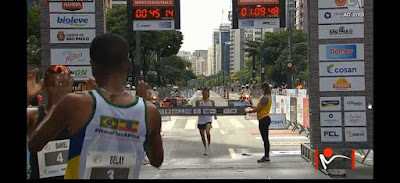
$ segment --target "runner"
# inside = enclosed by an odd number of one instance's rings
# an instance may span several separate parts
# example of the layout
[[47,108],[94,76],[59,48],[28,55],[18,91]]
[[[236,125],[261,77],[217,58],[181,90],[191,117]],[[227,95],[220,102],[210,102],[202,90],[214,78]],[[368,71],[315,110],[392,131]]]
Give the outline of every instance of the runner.
[[[210,144],[211,137],[210,136],[210,130],[212,127],[212,116],[206,116],[202,115],[204,116],[198,116],[198,127],[201,137],[203,144],[205,148],[204,151],[204,155],[211,153]],[[201,100],[197,100],[196,103],[196,107],[200,107],[209,106],[215,107],[215,103],[213,100],[209,100],[209,94],[210,96],[209,89],[210,88],[205,87],[202,89],[202,93],[203,99]],[[206,141],[204,132],[206,132],[208,143]],[[216,114],[214,117],[215,121],[217,118]]]
[[[28,139],[30,139],[33,131],[40,123],[43,119],[46,114],[51,108],[51,106],[57,103],[63,96],[58,95],[55,85],[57,79],[61,74],[62,71],[69,73],[69,69],[67,67],[60,65],[53,65],[47,69],[45,74],[44,81],[44,85],[40,84],[35,85],[34,80],[39,70],[37,69],[33,70],[28,76],[28,82],[28,86],[33,86],[30,88],[28,88],[28,91],[32,91],[32,93],[28,93],[28,101],[33,98],[43,89],[47,92],[48,96],[48,100],[47,105],[40,105],[36,108],[27,108],[27,125]],[[30,152],[30,158],[31,172],[30,179],[37,179],[47,177],[50,179],[63,179],[64,175],[62,174],[58,176],[51,175],[44,175],[45,164],[41,163],[39,167],[39,161],[44,162],[49,161],[44,159],[43,153]],[[56,141],[61,140],[69,140],[69,132],[68,128],[64,128],[55,138],[51,139]],[[37,158],[39,153],[39,159]]]
[[[68,73],[62,73],[56,84],[58,92],[65,95],[57,104],[51,107],[43,121],[33,132],[29,144],[31,151],[35,152],[40,150],[65,126],[70,127],[71,137],[68,160],[65,176],[66,179],[138,179],[141,163],[144,158],[144,150],[153,167],[160,167],[163,161],[163,153],[162,140],[160,135],[161,123],[161,117],[159,111],[151,102],[147,102],[141,97],[135,97],[125,90],[125,82],[132,66],[128,57],[129,51],[129,44],[123,37],[113,34],[103,34],[92,41],[90,51],[92,74],[96,78],[97,90],[78,92],[67,94],[72,87],[73,79]],[[149,101],[147,82],[139,81],[137,96],[143,96]]]

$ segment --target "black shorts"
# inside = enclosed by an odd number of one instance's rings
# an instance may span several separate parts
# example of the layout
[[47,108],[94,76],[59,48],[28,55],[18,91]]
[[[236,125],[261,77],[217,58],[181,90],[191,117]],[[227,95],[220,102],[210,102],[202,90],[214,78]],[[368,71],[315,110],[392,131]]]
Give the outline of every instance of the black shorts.
[[205,124],[198,124],[198,129],[206,129],[206,125],[209,123],[211,127],[213,126],[211,126],[212,122],[208,122]]

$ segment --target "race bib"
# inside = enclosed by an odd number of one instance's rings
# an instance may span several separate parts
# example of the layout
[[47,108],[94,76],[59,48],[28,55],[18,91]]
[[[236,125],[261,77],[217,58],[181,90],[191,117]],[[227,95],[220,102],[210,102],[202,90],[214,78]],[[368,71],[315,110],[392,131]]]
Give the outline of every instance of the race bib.
[[132,179],[136,162],[136,153],[123,153],[101,152],[89,152],[86,162],[86,166],[84,178],[87,179]]
[[65,139],[67,140],[61,140],[51,141],[47,143],[41,151],[37,152],[38,159],[39,173],[40,178],[43,178],[59,176],[64,176],[65,174],[66,169],[68,160],[68,154],[70,143],[70,139]]

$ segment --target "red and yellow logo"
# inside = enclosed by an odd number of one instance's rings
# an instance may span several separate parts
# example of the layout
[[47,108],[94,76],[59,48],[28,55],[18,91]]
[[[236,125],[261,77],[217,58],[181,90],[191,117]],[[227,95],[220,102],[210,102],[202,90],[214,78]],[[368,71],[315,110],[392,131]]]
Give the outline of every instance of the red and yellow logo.
[[67,2],[63,1],[62,4],[62,8],[66,10],[72,11],[81,10],[83,7],[83,2]]
[[347,89],[351,88],[351,83],[347,83],[349,82],[344,78],[340,78],[335,81],[337,82],[333,84],[333,88],[338,89]]
[[335,0],[336,5],[339,6],[344,6],[347,2],[347,0]]

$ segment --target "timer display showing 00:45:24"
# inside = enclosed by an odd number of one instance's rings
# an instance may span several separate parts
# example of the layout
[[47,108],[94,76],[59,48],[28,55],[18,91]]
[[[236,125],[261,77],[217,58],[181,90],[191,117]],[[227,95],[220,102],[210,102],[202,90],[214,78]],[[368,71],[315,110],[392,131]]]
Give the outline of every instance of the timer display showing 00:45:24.
[[239,10],[239,18],[279,18],[280,9],[278,6],[272,7],[266,7],[262,6],[260,7],[240,7]]
[[171,9],[152,8],[136,8],[138,9],[133,9],[133,13],[132,11],[134,21],[135,20],[164,20],[168,19],[169,20],[174,19],[174,14],[175,12],[173,8]]

